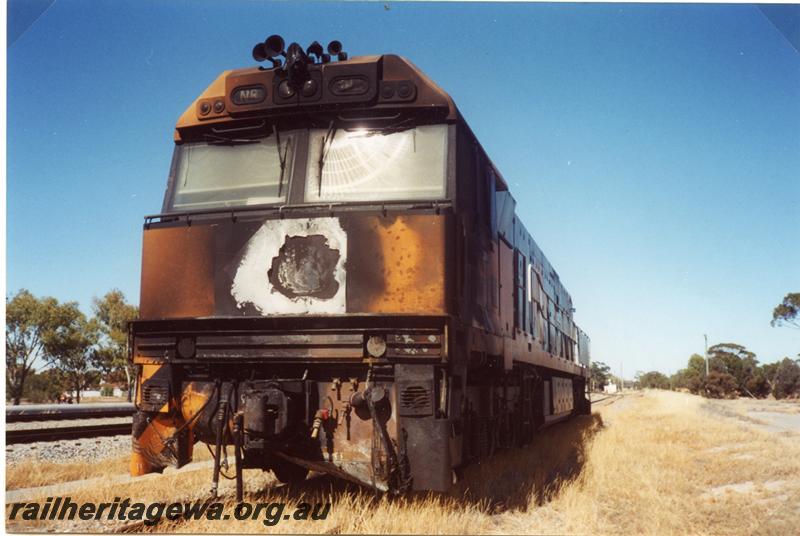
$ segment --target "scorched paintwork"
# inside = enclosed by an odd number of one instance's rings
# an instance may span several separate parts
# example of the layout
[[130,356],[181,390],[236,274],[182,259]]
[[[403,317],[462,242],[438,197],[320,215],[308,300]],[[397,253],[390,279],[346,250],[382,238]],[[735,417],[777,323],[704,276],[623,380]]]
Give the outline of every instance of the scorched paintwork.
[[[346,312],[346,263],[348,247],[347,237],[338,218],[275,220],[266,221],[247,243],[246,251],[234,277],[231,292],[240,309],[249,302],[262,314],[340,314]],[[298,237],[310,238],[321,237],[317,242],[309,241],[304,248],[296,247],[287,252],[286,248],[298,242]]]

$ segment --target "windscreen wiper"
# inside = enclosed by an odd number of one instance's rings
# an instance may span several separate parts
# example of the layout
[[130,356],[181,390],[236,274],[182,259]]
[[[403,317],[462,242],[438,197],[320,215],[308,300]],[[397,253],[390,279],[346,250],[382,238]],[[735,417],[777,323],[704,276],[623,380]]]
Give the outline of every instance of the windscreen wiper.
[[262,140],[255,138],[229,138],[206,133],[204,136],[208,144],[215,145],[231,145],[229,146],[259,143]]
[[282,185],[285,172],[287,154],[291,139],[287,140],[286,146],[282,154],[281,149],[281,145],[279,131],[276,125],[273,124],[273,132],[275,136],[280,168],[279,184],[278,185],[278,197],[282,197]]
[[[323,138],[320,153],[318,164],[319,173],[318,180],[318,197],[321,198],[322,184],[323,169],[326,157],[332,145],[338,129],[337,128],[333,119],[330,123],[328,130]],[[326,151],[326,145],[328,145],[328,151]]]
[[366,132],[362,135],[369,137],[377,135],[388,135],[416,128],[417,125],[413,123],[413,118],[408,118],[393,124],[390,124],[385,126],[373,127],[368,128]]

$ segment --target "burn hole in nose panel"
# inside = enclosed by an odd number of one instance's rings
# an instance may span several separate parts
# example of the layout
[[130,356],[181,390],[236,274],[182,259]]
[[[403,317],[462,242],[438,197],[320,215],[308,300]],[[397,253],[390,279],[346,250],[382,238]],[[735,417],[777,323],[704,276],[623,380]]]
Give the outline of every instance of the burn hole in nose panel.
[[322,299],[329,299],[335,296],[339,288],[339,283],[335,277],[335,269],[340,257],[339,250],[330,248],[326,237],[319,235],[287,236],[283,245],[280,249],[277,256],[273,257],[268,276],[270,282],[275,290],[290,298],[311,297]]

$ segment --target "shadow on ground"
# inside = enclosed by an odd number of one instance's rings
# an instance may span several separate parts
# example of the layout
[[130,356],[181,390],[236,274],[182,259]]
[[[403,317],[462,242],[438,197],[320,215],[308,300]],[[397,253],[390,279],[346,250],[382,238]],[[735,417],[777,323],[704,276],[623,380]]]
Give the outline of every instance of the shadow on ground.
[[541,505],[550,500],[560,487],[578,477],[583,469],[585,463],[587,446],[593,436],[604,426],[600,414],[580,416],[539,431],[532,443],[524,447],[502,451],[490,459],[467,468],[454,494],[463,500],[484,505],[491,511],[495,513],[510,509],[524,509],[532,504]]
[[[507,510],[524,510],[532,505],[540,505],[549,502],[561,487],[577,478],[584,468],[587,447],[593,436],[604,427],[600,414],[579,416],[540,431],[529,446],[498,451],[492,458],[465,468],[462,479],[449,494],[418,493],[391,499],[410,503],[436,501],[453,505],[476,506],[488,513],[500,513]],[[357,495],[367,504],[382,501],[382,494],[326,475],[319,475],[295,486],[283,486],[254,493],[248,500],[284,500],[290,503],[305,502],[337,502]]]

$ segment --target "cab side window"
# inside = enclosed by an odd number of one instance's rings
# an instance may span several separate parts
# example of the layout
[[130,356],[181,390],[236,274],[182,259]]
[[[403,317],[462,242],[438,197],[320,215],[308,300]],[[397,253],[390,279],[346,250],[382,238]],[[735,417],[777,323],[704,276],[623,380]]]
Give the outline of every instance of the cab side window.
[[475,179],[475,201],[474,210],[478,217],[481,227],[488,233],[491,238],[495,238],[497,234],[496,209],[496,176],[488,160],[480,148],[476,143],[475,150],[475,162],[476,168]]

